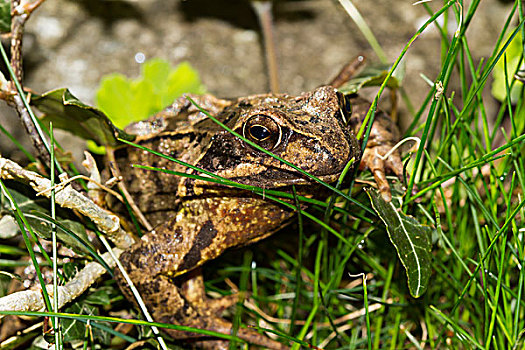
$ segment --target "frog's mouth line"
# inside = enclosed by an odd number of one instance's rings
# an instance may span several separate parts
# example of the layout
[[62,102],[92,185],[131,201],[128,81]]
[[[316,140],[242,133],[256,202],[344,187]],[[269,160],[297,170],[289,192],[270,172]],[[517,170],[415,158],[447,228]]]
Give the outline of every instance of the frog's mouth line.
[[[273,188],[280,188],[294,185],[297,186],[301,186],[312,185],[318,183],[315,179],[311,178],[292,169],[276,168],[268,168],[261,172],[245,177],[235,177],[228,179],[236,182],[268,189]],[[312,176],[323,182],[330,184],[338,180],[345,167],[338,169],[333,172],[326,174],[319,174],[311,173]],[[351,169],[349,169],[350,174],[352,173]],[[355,160],[352,166],[355,166]]]

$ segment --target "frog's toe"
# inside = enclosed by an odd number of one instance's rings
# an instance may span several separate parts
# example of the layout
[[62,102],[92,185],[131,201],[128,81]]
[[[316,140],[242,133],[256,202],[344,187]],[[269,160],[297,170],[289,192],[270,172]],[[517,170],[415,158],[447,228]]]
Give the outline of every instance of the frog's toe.
[[389,155],[388,156],[385,161],[386,161],[387,168],[391,171],[401,180],[403,180],[403,170],[404,166],[400,155],[396,150]]
[[225,341],[213,340],[205,340],[201,341],[198,341],[194,343],[195,347],[199,349],[212,350],[227,350],[231,347],[229,347],[229,342]]
[[[266,349],[283,350],[290,349],[285,345],[256,332],[255,330],[244,328],[239,328],[236,332],[237,337],[249,343],[254,344]],[[233,331],[233,327],[231,323],[219,317],[208,316],[204,316],[208,325],[207,330],[215,331],[216,332],[230,335]],[[196,343],[197,346],[205,349],[213,350],[224,349],[229,349],[229,342],[222,340],[212,339],[214,340],[206,340],[200,339]],[[202,320],[196,323],[202,324]]]
[[238,293],[236,293],[229,295],[225,296],[215,299],[208,299],[207,304],[209,308],[213,313],[218,315],[220,314],[225,310],[233,306],[238,302],[244,298]]
[[361,169],[368,168],[371,170],[378,188],[382,196],[386,201],[390,201],[392,197],[390,187],[386,177],[386,172],[393,172],[402,182],[403,176],[403,164],[400,156],[397,151],[391,152],[391,147],[386,145],[381,145],[368,148],[364,151],[360,166]]

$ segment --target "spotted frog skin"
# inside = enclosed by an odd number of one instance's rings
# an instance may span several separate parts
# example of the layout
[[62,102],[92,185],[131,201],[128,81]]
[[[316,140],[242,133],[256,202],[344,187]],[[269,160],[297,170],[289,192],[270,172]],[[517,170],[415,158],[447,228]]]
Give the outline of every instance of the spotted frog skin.
[[[129,164],[140,164],[193,174],[198,172],[137,148],[128,147],[117,151],[116,157],[124,182],[134,201],[155,228],[146,234],[121,257],[122,264],[140,293],[156,322],[180,324],[230,334],[233,326],[219,315],[222,310],[237,301],[236,296],[211,300],[206,297],[199,266],[223,253],[226,249],[253,243],[270,235],[285,225],[294,214],[292,210],[251,192],[201,180],[133,168]],[[363,155],[355,135],[370,104],[358,97],[346,97],[329,85],[298,96],[279,94],[257,95],[230,100],[219,99],[210,95],[191,96],[197,104],[230,128],[267,150],[328,183],[336,181],[350,160],[372,170],[379,188],[385,198],[390,198],[384,170],[390,170],[399,175],[403,165],[396,152],[384,160],[376,155],[385,155],[398,137],[396,127],[385,113],[378,113]],[[251,146],[216,124],[184,97],[148,120],[130,125],[126,131],[136,134],[139,144],[238,183],[290,192],[293,184],[300,194],[311,196],[321,193],[320,186],[299,172]],[[198,346],[213,349],[228,348],[228,342],[206,338],[196,333],[166,330],[174,338],[192,339]],[[265,348],[284,349],[288,347],[249,329],[239,328],[236,336]],[[133,299],[121,274],[117,273],[117,280],[129,299]]]

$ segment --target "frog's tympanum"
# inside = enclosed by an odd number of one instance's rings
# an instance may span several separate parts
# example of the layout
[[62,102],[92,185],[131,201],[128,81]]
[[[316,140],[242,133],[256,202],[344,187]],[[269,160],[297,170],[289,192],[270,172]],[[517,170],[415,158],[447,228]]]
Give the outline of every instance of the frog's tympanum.
[[[128,147],[117,152],[117,160],[125,185],[138,206],[155,228],[121,256],[121,261],[156,321],[195,327],[230,334],[233,326],[220,316],[220,312],[238,300],[232,297],[212,300],[206,297],[199,266],[217,257],[227,249],[252,243],[267,237],[285,225],[293,215],[293,211],[253,192],[233,188],[206,181],[133,168],[129,164],[140,164],[194,174],[198,172],[136,148]],[[276,155],[328,183],[336,181],[347,163],[353,161],[371,169],[381,192],[387,199],[390,192],[385,176],[385,168],[399,175],[403,165],[397,152],[383,160],[379,155],[384,155],[392,148],[392,141],[397,139],[397,130],[386,114],[378,112],[363,156],[355,135],[370,104],[362,99],[346,97],[331,86],[324,86],[299,96],[280,94],[257,95],[231,100],[218,99],[209,95],[192,97],[197,104],[234,131]],[[272,157],[252,147],[211,120],[186,98],[180,98],[168,108],[147,120],[129,126],[127,131],[138,135],[137,143],[236,182],[271,189],[290,191],[293,184],[299,194],[313,196],[323,193],[319,184]],[[266,348],[281,349],[285,346],[250,329],[239,328],[236,336]],[[214,349],[227,348],[226,341],[212,340],[199,334],[167,330],[174,338],[192,338],[201,346]],[[117,280],[129,298],[133,299],[121,274],[117,273]]]

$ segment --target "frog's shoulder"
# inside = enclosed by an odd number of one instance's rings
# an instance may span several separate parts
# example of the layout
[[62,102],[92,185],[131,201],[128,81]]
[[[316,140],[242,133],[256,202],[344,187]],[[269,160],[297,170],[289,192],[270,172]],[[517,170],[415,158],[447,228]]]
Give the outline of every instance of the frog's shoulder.
[[[136,135],[140,138],[146,138],[158,135],[164,132],[170,132],[174,131],[183,132],[189,132],[198,123],[207,118],[206,114],[200,111],[199,107],[213,115],[219,115],[222,110],[233,103],[231,100],[218,98],[210,94],[201,95],[185,94],[177,99],[169,106],[145,120],[133,123],[127,126],[125,132]],[[191,103],[192,99],[196,104]]]

